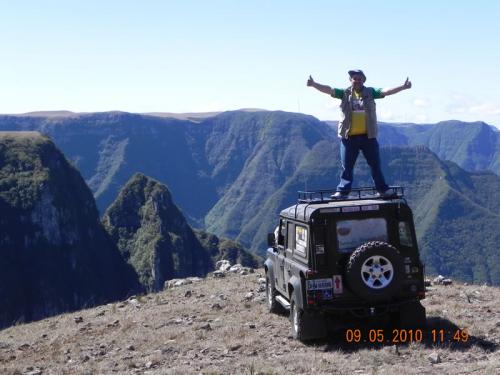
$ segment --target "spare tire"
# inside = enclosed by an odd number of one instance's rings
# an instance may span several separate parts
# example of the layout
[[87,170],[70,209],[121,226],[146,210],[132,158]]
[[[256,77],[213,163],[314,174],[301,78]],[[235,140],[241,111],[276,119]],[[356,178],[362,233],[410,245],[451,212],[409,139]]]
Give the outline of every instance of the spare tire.
[[369,302],[377,302],[389,299],[393,296],[400,290],[404,269],[403,259],[398,250],[393,246],[385,242],[379,241],[371,241],[360,246],[351,254],[346,267],[346,280],[349,288],[353,293]]

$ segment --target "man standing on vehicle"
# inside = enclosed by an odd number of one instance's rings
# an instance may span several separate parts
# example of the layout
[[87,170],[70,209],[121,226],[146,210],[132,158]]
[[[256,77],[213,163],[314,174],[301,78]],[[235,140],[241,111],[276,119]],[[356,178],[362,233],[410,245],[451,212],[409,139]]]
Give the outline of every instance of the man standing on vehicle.
[[381,168],[379,146],[377,141],[378,129],[375,100],[411,88],[412,84],[407,77],[403,85],[390,89],[379,89],[364,86],[366,77],[362,70],[350,70],[348,73],[350,77],[351,87],[344,89],[333,88],[315,82],[310,75],[306,85],[312,87],[337,99],[341,99],[340,107],[342,115],[338,125],[338,135],[341,139],[340,152],[342,167],[341,179],[333,198],[347,198],[352,188],[354,166],[360,150],[370,167],[372,176],[379,197],[387,197],[391,195],[391,191],[385,181]]

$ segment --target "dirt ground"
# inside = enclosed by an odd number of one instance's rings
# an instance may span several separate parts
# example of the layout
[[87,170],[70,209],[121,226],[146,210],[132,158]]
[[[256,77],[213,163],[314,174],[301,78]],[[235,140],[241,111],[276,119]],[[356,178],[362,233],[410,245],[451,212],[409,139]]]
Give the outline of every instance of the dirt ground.
[[500,288],[455,283],[447,286],[437,285],[428,288],[427,297],[423,302],[427,310],[429,324],[420,337],[406,338],[405,343],[393,344],[390,330],[384,333],[384,344],[370,343],[370,332],[360,329],[361,338],[358,343],[347,331],[348,326],[336,330],[326,339],[305,344],[291,338],[288,316],[267,313],[262,269],[246,275],[228,273],[222,278],[211,277],[168,289],[160,293],[133,297],[128,300],[49,318],[41,321],[14,326],[0,331],[0,375],[23,374],[35,375],[58,374],[324,374],[500,374]]

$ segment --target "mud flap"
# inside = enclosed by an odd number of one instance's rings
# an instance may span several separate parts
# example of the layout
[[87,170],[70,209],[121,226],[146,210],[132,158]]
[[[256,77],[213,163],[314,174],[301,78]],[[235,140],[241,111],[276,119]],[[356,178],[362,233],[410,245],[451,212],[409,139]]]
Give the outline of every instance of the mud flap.
[[408,329],[412,329],[425,328],[427,324],[425,307],[418,301],[413,301],[415,302],[408,303],[401,306],[399,310],[399,320],[398,325],[402,328]]
[[303,340],[309,340],[325,338],[328,333],[327,326],[327,322],[324,316],[320,314],[314,313],[315,314],[308,313],[310,314],[304,314],[304,326],[302,337]]

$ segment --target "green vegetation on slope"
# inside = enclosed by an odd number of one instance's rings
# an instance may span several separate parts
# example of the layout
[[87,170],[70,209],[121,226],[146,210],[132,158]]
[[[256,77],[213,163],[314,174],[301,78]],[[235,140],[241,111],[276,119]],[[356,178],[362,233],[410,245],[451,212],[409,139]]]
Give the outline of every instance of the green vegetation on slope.
[[135,292],[138,286],[135,274],[122,260],[119,254],[100,224],[98,214],[92,194],[77,170],[71,166],[50,140],[37,133],[0,133],[0,225],[0,306],[0,326],[7,325],[15,321],[27,321],[124,297],[129,293]]
[[[274,228],[278,211],[296,201],[296,190],[327,188],[335,188],[339,175],[338,140],[332,127],[309,116],[282,112],[250,112],[234,111],[207,118],[198,123],[128,114],[91,114],[68,119],[0,118],[0,128],[44,129],[63,148],[91,183],[102,209],[116,197],[118,191],[135,172],[140,171],[168,185],[190,223],[224,237],[232,238],[260,254],[264,253],[266,234]],[[437,225],[459,226],[464,223],[475,229],[467,234],[473,241],[493,237],[482,250],[486,256],[477,262],[485,262],[489,254],[496,253],[494,228],[483,223],[488,215],[472,215],[474,222],[468,217],[449,216],[458,212],[450,209],[449,196],[472,201],[468,208],[473,211],[484,209],[495,218],[499,213],[500,200],[497,174],[470,171],[487,168],[499,174],[500,152],[499,132],[484,123],[468,123],[451,121],[432,125],[401,124],[381,126],[380,143],[400,147],[382,147],[382,158],[388,183],[404,185],[409,200],[414,210],[423,254],[429,269],[444,273],[450,270],[441,266],[438,239],[431,235]],[[372,185],[367,165],[360,154],[356,172],[356,186]],[[479,279],[474,274],[480,271],[460,271],[464,279],[500,283],[494,271],[481,272]],[[497,265],[489,263],[485,269],[495,269]],[[455,163],[441,162],[438,157]],[[454,236],[459,236],[459,232],[449,231]]]
[[204,232],[194,233],[186,221],[182,213],[173,202],[171,195],[166,186],[153,179],[137,172],[125,185],[116,200],[106,211],[103,217],[104,226],[117,245],[123,257],[135,270],[139,276],[140,283],[149,291],[157,291],[162,289],[165,281],[170,279],[191,276],[203,276],[208,272],[213,270],[215,261],[222,259],[230,260],[233,264],[239,262],[246,266],[256,267],[258,263],[256,257],[245,251],[241,245],[229,240],[220,240],[217,236]]
[[104,226],[117,245],[124,258],[127,262],[133,266],[139,276],[140,283],[148,290],[153,291],[161,290],[165,281],[174,278],[190,276],[203,276],[213,268],[210,258],[202,247],[180,211],[172,201],[170,193],[166,187],[157,181],[137,172],[128,182],[121,191],[117,199],[106,211],[103,217]]

